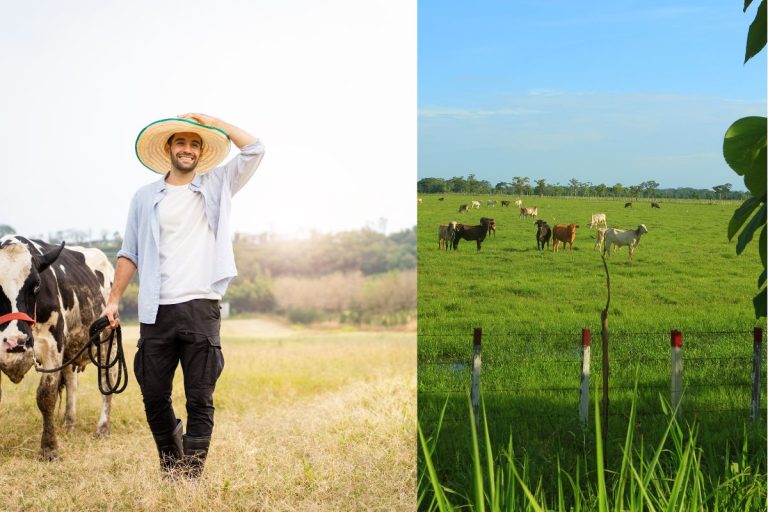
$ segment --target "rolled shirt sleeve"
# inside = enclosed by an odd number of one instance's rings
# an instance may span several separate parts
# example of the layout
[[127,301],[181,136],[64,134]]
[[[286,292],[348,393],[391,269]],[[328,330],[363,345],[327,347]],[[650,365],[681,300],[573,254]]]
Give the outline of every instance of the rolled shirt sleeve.
[[248,182],[255,172],[263,157],[264,151],[264,146],[260,140],[256,141],[241,148],[240,154],[228,162],[223,167],[224,178],[229,184],[232,196]]
[[138,205],[137,194],[134,194],[129,209],[128,219],[126,225],[122,246],[120,250],[117,254],[117,257],[124,257],[132,261],[137,268],[139,267],[138,232]]

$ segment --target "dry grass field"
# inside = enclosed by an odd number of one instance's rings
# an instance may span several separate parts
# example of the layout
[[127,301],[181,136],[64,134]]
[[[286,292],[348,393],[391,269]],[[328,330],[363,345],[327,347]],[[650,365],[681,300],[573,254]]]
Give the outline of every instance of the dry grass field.
[[[36,375],[30,374],[16,387],[4,378],[0,415],[0,510],[67,510],[88,511],[123,510],[172,511],[225,510],[271,511],[414,510],[416,506],[416,392],[416,333],[390,332],[340,332],[293,331],[256,320],[225,321],[222,332],[226,367],[216,389],[216,425],[204,478],[197,482],[168,483],[161,478],[154,443],[144,419],[143,404],[132,371],[128,389],[113,401],[112,435],[105,439],[93,438],[100,400],[92,367],[81,375],[77,424],[72,432],[59,432],[60,460],[48,463],[37,460],[42,420],[35,404]],[[138,328],[126,325],[123,330],[127,358],[131,368]],[[185,419],[182,382],[178,371],[173,397],[177,415]],[[63,405],[59,405],[58,426],[63,422]]]

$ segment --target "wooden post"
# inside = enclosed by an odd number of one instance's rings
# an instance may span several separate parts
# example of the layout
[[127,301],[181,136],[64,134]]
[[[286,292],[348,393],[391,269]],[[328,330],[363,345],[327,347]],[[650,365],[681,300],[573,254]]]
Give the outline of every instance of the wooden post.
[[683,366],[682,343],[682,333],[674,329],[671,333],[671,404],[673,411],[677,409],[677,416],[679,419],[682,415],[682,407],[680,404],[683,387]]
[[754,336],[753,353],[752,388],[752,393],[751,410],[750,417],[753,425],[759,416],[760,411],[761,391],[761,362],[762,350],[763,330],[759,327],[755,327],[753,332]]
[[582,360],[581,366],[580,389],[579,416],[582,428],[586,428],[588,424],[589,398],[589,383],[591,355],[591,331],[585,327],[582,331],[582,348],[581,352]]
[[479,426],[480,400],[480,384],[481,362],[481,347],[482,329],[478,327],[474,329],[473,344],[473,368],[471,386],[471,400],[476,426]]

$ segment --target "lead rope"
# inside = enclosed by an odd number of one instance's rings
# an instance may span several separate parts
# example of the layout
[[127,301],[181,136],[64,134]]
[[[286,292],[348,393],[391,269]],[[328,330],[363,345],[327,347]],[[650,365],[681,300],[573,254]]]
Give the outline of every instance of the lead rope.
[[[118,394],[124,391],[128,382],[128,373],[122,343],[122,335],[120,325],[113,329],[105,340],[101,340],[101,331],[109,325],[109,320],[105,317],[101,317],[92,323],[89,329],[90,340],[71,358],[60,367],[51,369],[42,368],[35,358],[35,371],[42,373],[54,373],[60,371],[75,362],[87,348],[89,358],[96,367],[99,391],[104,395]],[[112,384],[110,370],[116,365],[118,366],[116,383]],[[101,364],[102,347],[106,343],[108,343],[105,356],[107,360]],[[115,356],[110,362],[108,358],[113,349],[115,347]],[[103,372],[106,377],[101,377]]]

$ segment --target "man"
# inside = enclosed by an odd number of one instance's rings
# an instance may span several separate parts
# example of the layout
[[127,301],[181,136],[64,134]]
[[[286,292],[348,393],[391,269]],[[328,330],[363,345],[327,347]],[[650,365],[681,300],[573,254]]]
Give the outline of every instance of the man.
[[[211,116],[191,113],[151,123],[140,132],[135,144],[136,153],[140,163],[165,177],[138,190],[132,199],[123,244],[118,256],[113,286],[103,314],[113,327],[118,325],[118,301],[137,270],[140,276],[139,303],[140,337],[134,363],[134,372],[142,393],[147,419],[157,446],[162,470],[169,476],[180,474],[193,479],[201,475],[211,439],[214,411],[212,394],[225,362],[221,352],[219,301],[237,272],[229,230],[231,198],[253,175],[263,156],[264,148],[258,139],[239,128]],[[187,413],[187,432],[175,415],[171,401],[172,382],[179,361],[183,371]],[[215,167],[229,154],[230,139],[242,152],[223,166]]]

